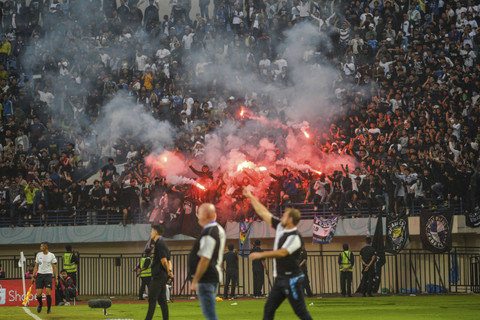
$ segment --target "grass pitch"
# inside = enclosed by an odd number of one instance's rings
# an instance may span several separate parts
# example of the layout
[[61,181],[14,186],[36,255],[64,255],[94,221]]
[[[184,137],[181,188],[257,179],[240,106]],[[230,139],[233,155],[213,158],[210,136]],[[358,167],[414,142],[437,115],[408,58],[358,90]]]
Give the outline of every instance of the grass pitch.
[[[382,296],[371,298],[313,298],[305,300],[313,319],[336,319],[340,320],[371,319],[456,319],[478,319],[480,314],[480,295],[443,295],[439,296]],[[36,314],[36,307],[29,307],[32,313],[43,319],[64,319],[69,320],[86,319],[90,320],[101,319],[144,319],[147,311],[147,303],[117,303],[113,302],[112,307],[108,309],[108,315],[104,316],[101,309],[91,309],[87,306],[64,306],[52,307],[52,313],[47,316],[45,307],[41,314]],[[232,301],[217,302],[217,311],[220,320],[225,319],[229,320],[262,319],[265,300],[245,300],[240,299]],[[170,319],[203,319],[198,299],[194,301],[180,301],[169,304]],[[1,307],[0,312],[0,319],[32,319],[21,307]],[[286,300],[277,311],[275,319],[284,320],[292,320],[297,318]],[[161,319],[161,311],[158,306],[153,319]]]

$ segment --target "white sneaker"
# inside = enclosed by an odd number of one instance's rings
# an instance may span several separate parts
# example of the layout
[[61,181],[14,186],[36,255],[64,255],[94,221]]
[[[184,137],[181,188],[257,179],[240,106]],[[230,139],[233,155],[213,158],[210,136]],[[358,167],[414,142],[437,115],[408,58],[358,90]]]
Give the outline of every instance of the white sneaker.
[[65,306],[69,306],[70,304],[70,302],[65,302],[64,304]]

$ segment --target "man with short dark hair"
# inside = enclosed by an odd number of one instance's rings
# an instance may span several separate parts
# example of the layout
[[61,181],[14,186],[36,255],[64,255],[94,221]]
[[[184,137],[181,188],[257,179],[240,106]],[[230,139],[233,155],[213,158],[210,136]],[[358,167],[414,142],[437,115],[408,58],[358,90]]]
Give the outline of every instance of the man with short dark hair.
[[230,294],[231,299],[235,299],[235,292],[236,286],[238,282],[238,270],[239,272],[238,263],[238,256],[236,252],[234,252],[234,245],[229,243],[228,247],[229,251],[224,254],[224,258],[223,260],[226,265],[226,269],[222,264],[222,267],[225,271],[224,294],[224,299],[228,299],[228,291],[230,282],[232,283],[231,288],[231,296]]
[[56,286],[58,283],[58,274],[56,265],[57,261],[55,255],[48,250],[48,243],[43,241],[40,245],[41,252],[38,252],[36,256],[35,265],[33,273],[32,284],[35,284],[37,300],[39,304],[37,308],[37,312],[40,313],[42,309],[43,305],[42,297],[43,291],[44,287],[46,292],[47,308],[47,314],[51,314],[51,306],[52,300],[50,292],[52,287],[52,280],[55,279]]
[[305,277],[299,265],[300,252],[303,245],[303,241],[297,229],[301,216],[298,210],[290,208],[286,209],[281,219],[274,217],[263,204],[262,205],[245,187],[242,192],[245,197],[250,199],[253,207],[258,216],[272,227],[276,229],[276,232],[273,251],[252,253],[249,258],[255,260],[265,258],[274,258],[274,275],[275,281],[269,295],[265,306],[263,319],[268,320],[273,319],[275,312],[284,300],[287,298],[295,313],[300,319],[307,320],[312,319],[306,307],[303,290],[303,282]]
[[349,248],[348,244],[343,244],[343,251],[339,255],[338,262],[340,270],[341,293],[344,298],[347,294],[349,298],[351,296],[352,274],[352,270],[354,263],[354,257],[352,252],[348,250]]
[[168,247],[162,237],[164,232],[163,226],[159,225],[152,225],[150,237],[154,242],[154,255],[151,266],[152,278],[149,287],[149,299],[148,297],[149,304],[148,311],[145,319],[148,320],[152,319],[154,314],[157,300],[162,310],[162,316],[164,320],[169,320],[169,315],[168,306],[166,298],[166,284],[168,279],[174,277],[173,273],[168,262],[170,255]]
[[70,300],[76,296],[76,288],[73,280],[68,274],[66,269],[62,269],[60,273],[61,275],[57,289],[55,293],[56,297],[56,305],[70,305]]
[[373,280],[375,275],[374,270],[372,266],[376,258],[376,253],[375,249],[371,245],[371,238],[367,236],[366,241],[366,246],[362,248],[360,252],[360,256],[362,263],[363,268],[362,272],[364,279],[362,279],[363,285],[363,290],[362,294],[364,298],[367,295],[371,297],[372,296]]

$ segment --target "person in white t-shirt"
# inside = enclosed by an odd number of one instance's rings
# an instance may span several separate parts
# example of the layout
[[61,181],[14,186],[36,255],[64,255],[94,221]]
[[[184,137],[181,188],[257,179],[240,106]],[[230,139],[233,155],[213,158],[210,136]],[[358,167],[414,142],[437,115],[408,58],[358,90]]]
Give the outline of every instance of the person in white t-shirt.
[[40,245],[41,252],[37,253],[36,257],[34,270],[33,272],[32,285],[35,284],[37,299],[39,304],[37,308],[37,312],[40,313],[43,307],[42,296],[43,292],[43,288],[45,288],[47,301],[47,314],[51,314],[51,305],[52,301],[50,293],[51,292],[53,276],[58,287],[58,273],[56,265],[57,264],[57,260],[54,254],[48,251],[48,243],[43,241]]

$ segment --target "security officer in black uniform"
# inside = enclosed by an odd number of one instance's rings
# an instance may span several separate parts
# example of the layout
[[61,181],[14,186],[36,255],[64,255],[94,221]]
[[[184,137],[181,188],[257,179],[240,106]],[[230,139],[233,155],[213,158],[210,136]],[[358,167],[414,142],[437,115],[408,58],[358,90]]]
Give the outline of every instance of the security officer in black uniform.
[[303,273],[304,273],[305,277],[303,285],[304,285],[304,289],[308,297],[313,297],[313,294],[310,287],[310,283],[308,275],[307,264],[306,264],[308,256],[307,251],[306,251],[304,246],[302,246],[300,254],[299,265],[300,266]]
[[157,300],[162,311],[163,320],[169,320],[169,315],[168,306],[166,298],[166,284],[169,278],[173,278],[174,276],[169,263],[169,251],[167,246],[162,237],[164,232],[163,226],[159,225],[153,225],[151,231],[151,239],[155,242],[154,250],[154,254],[151,267],[152,273],[152,279],[149,288],[149,299],[148,297],[149,305],[146,320],[152,320],[155,310]]
[[351,288],[353,276],[353,270],[352,270],[354,263],[354,256],[352,252],[348,250],[349,248],[348,244],[343,244],[343,251],[339,255],[338,262],[340,270],[341,293],[344,298],[347,294],[351,298]]
[[[268,275],[268,269],[266,268],[265,259],[261,259],[252,261],[253,281],[253,298],[262,298],[262,288],[265,282],[264,273]],[[259,252],[263,252],[263,249],[260,248],[261,243],[260,240],[255,240],[254,245],[250,252],[250,253]]]
[[139,296],[138,300],[144,300],[143,295],[145,292],[145,288],[148,287],[150,293],[150,282],[152,278],[151,262],[152,262],[151,256],[152,254],[152,249],[150,248],[145,249],[145,250],[139,266],[137,269],[137,275],[140,277],[141,281],[141,286],[139,292]]
[[242,191],[245,197],[250,199],[253,207],[258,216],[272,227],[276,229],[276,232],[273,251],[258,253],[252,253],[249,258],[255,260],[265,258],[274,258],[274,276],[275,280],[267,300],[264,310],[264,320],[273,320],[275,312],[284,300],[287,299],[298,317],[303,320],[311,320],[312,318],[306,307],[303,291],[303,282],[305,277],[299,265],[300,252],[303,245],[303,241],[297,229],[301,216],[299,211],[295,209],[287,208],[281,219],[276,218],[246,188]]
[[226,269],[223,264],[221,268],[225,270],[224,294],[224,299],[228,299],[228,294],[229,284],[231,281],[231,298],[234,299],[235,297],[235,290],[238,283],[238,275],[239,271],[238,260],[238,254],[234,250],[234,245],[229,243],[228,247],[229,251],[224,254],[223,260],[226,265]]
[[372,297],[373,281],[375,275],[374,271],[373,264],[376,258],[376,253],[375,249],[371,245],[371,238],[367,236],[366,241],[366,246],[362,248],[360,252],[360,256],[362,263],[363,268],[362,271],[363,276],[362,281],[362,289],[363,289],[362,293],[363,297],[367,296]]

